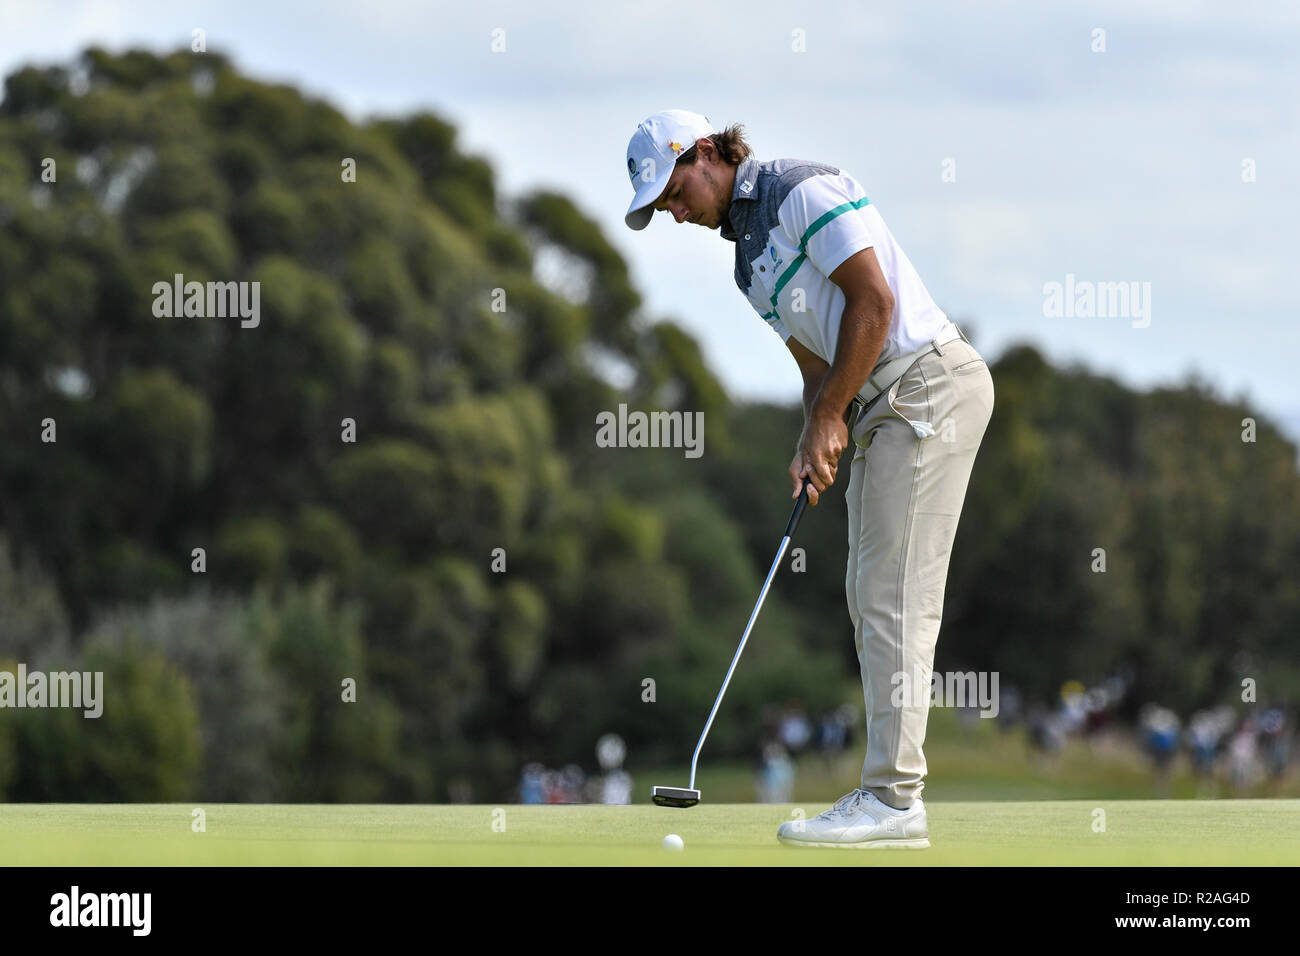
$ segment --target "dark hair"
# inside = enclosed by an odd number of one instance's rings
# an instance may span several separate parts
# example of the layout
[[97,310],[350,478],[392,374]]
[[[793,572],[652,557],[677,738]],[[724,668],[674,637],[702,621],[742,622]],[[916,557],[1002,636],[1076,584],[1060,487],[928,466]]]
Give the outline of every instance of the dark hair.
[[[720,132],[708,136],[717,149],[721,157],[728,165],[737,166],[754,152],[743,137],[744,129],[742,124],[732,124]],[[693,165],[698,157],[696,144],[690,147],[675,160],[677,165]]]

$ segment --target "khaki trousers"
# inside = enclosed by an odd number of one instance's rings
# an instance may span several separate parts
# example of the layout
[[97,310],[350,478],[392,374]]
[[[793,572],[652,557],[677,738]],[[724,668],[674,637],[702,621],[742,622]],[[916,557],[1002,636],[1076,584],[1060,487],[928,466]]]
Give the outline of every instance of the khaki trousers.
[[[860,665],[866,714],[867,748],[860,785],[889,806],[906,810],[922,793],[927,766],[923,750],[929,710],[929,683],[941,621],[949,558],[972,467],[994,405],[994,386],[986,363],[964,336],[926,353],[886,392],[860,412],[852,431],[854,448],[848,492],[848,555],[846,593]],[[899,673],[911,683],[918,671],[923,675],[925,693],[894,707]],[[934,431],[921,438],[909,422],[928,422]]]

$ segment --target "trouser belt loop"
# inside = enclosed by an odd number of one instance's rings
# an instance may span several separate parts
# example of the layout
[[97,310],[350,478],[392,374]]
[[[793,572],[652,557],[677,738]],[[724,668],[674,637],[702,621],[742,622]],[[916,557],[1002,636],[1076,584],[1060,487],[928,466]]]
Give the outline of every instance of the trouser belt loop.
[[969,344],[969,341],[959,326],[954,321],[951,324],[957,335],[945,337],[943,343],[940,342],[938,337],[930,343],[934,349],[940,356],[944,355],[941,345],[953,341],[959,338]]

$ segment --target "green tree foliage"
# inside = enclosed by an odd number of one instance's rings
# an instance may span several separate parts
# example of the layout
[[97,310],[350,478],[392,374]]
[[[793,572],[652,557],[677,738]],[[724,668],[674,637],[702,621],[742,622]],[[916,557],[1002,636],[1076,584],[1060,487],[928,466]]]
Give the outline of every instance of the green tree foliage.
[[261,594],[250,610],[253,639],[265,652],[276,677],[277,730],[273,752],[278,799],[290,802],[374,802],[383,797],[401,757],[397,749],[400,716],[385,692],[370,681],[358,607],[336,603],[330,585],[319,581],[307,589],[290,589],[276,605]]
[[282,797],[275,748],[282,732],[276,705],[283,693],[271,668],[267,646],[256,640],[245,601],[196,593],[177,599],[156,599],[147,604],[127,605],[100,618],[90,639],[96,645],[121,649],[134,644],[155,648],[179,669],[195,694],[201,740],[200,776],[188,797],[214,802],[264,802]]
[[[82,709],[50,708],[14,711],[14,770],[7,798],[19,802],[171,802],[194,797],[202,755],[194,687],[160,651],[132,642],[115,649],[96,644],[89,646],[75,670],[102,675],[103,714],[97,718],[86,718]],[[62,661],[58,670],[75,669]]]
[[[1241,679],[1269,673],[1262,695],[1273,701],[1295,700],[1300,693],[1294,654],[1299,590],[1294,573],[1300,546],[1300,492],[1296,448],[1262,417],[1254,441],[1243,441],[1245,402],[1227,402],[1202,380],[1141,396],[1083,370],[1054,371],[1029,347],[1010,350],[993,368],[998,406],[977,462],[954,551],[940,663],[993,668],[1041,699],[1051,699],[1064,679],[1097,680],[1116,672],[1134,680],[1126,710],[1153,699],[1185,710],[1240,699]],[[1105,572],[1099,571],[1097,549],[1104,550]]]
[[65,658],[70,654],[71,627],[55,583],[30,553],[16,556],[8,538],[0,532],[0,658],[40,665],[48,658]]

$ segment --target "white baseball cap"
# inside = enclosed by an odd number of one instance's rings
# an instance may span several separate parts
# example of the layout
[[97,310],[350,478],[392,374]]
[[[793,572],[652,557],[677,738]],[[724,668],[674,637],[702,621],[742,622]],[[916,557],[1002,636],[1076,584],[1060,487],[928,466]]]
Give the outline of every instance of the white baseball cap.
[[627,169],[636,194],[625,216],[625,223],[634,230],[643,230],[654,215],[653,206],[665,189],[674,169],[677,157],[694,145],[697,140],[717,132],[704,115],[682,110],[666,110],[649,117],[638,126],[628,145]]

